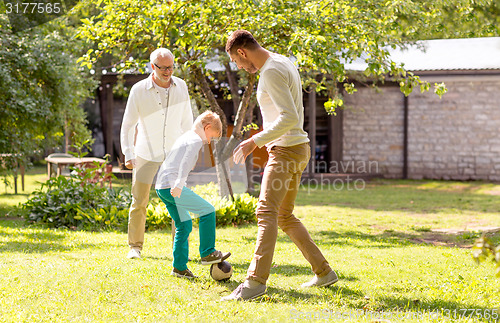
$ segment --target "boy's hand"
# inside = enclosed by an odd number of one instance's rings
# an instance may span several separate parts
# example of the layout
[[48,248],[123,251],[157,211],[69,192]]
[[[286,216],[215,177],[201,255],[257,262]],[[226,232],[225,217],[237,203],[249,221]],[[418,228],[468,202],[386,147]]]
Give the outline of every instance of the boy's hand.
[[173,198],[177,197],[177,198],[181,196],[182,190],[181,188],[175,187],[173,190],[172,188],[170,192]]

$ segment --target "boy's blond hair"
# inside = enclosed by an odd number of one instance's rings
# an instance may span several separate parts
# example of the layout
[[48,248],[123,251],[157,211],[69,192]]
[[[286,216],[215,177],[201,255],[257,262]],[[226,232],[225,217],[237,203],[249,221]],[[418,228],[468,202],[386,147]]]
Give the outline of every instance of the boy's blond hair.
[[214,129],[218,131],[219,135],[219,138],[222,134],[222,123],[220,119],[219,115],[211,111],[206,111],[199,115],[194,122],[193,127],[194,128],[205,128],[205,126],[210,124]]

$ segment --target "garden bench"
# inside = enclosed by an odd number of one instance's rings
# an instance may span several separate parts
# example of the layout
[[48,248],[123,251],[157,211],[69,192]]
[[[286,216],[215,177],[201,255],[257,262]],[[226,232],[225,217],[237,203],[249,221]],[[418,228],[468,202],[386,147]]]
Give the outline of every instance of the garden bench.
[[74,166],[80,168],[94,168],[95,166],[94,161],[101,165],[106,164],[104,168],[105,176],[101,177],[100,174],[96,174],[95,178],[90,181],[95,182],[100,181],[102,186],[104,181],[108,181],[111,189],[112,183],[112,165],[107,163],[105,159],[93,157],[84,157],[80,158],[76,157],[58,156],[49,155],[45,160],[47,161],[47,166],[49,179],[55,173],[56,177],[62,174],[62,169],[65,167]]

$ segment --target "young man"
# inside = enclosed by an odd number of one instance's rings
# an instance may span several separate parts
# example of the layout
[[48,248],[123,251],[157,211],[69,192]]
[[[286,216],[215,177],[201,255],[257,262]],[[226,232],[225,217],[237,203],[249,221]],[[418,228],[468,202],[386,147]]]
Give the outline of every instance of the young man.
[[141,251],[143,247],[146,216],[146,208],[149,201],[150,190],[155,175],[171,148],[176,139],[191,128],[193,123],[193,117],[187,85],[183,80],[172,75],[174,67],[174,56],[168,49],[160,48],[151,53],[150,60],[153,72],[148,78],[137,83],[132,87],[123,118],[120,139],[126,167],[133,170],[132,189],[132,202],[129,213],[128,236],[128,242],[130,249],[127,258],[141,258]]
[[310,156],[310,147],[307,133],[303,130],[304,114],[301,79],[297,69],[288,58],[268,51],[259,45],[250,32],[243,30],[239,30],[232,33],[226,44],[226,51],[233,62],[250,73],[261,72],[257,92],[257,97],[263,118],[263,131],[242,142],[235,150],[234,159],[235,163],[243,163],[246,157],[257,147],[267,146],[269,157],[263,176],[258,206],[256,211],[258,220],[258,234],[254,256],[247,273],[247,280],[222,300],[247,300],[263,295],[266,290],[266,282],[269,276],[277,235],[278,226],[286,233],[297,246],[310,264],[315,276],[302,287],[327,286],[337,282],[338,278],[300,220],[292,214],[302,174],[308,163]]

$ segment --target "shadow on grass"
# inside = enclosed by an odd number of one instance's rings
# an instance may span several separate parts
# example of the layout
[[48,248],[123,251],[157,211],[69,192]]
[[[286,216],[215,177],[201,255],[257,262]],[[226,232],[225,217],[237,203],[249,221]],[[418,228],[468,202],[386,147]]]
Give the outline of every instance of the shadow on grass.
[[19,197],[24,197],[28,198],[30,195],[30,193],[20,193],[18,192],[17,194],[13,193],[6,193],[0,194],[0,198]]
[[322,244],[346,246],[346,245],[350,245],[354,247],[364,248],[368,247],[373,248],[392,248],[400,246],[407,246],[413,244],[406,239],[411,235],[393,231],[377,234],[370,234],[357,231],[345,231],[343,232],[327,231],[312,232],[314,240],[322,243]]
[[[270,271],[270,274],[277,274],[285,277],[300,276],[305,276],[312,279],[313,273],[310,266],[306,265],[278,264],[280,265],[273,265]],[[246,273],[250,263],[232,263],[229,258],[228,262],[230,262],[234,272],[242,273]],[[337,272],[340,281],[358,281],[359,279],[354,276],[346,276],[341,273]]]
[[145,260],[160,261],[169,261],[169,262],[173,261],[173,258],[168,256],[145,256],[141,258]]
[[[423,244],[446,247],[451,247],[470,248],[478,236],[473,235],[465,236],[460,234],[431,232],[418,232],[412,233],[389,230],[375,234],[370,234],[358,231],[351,231],[342,232],[326,231],[311,232],[314,241],[321,244],[343,246],[349,246],[359,248],[373,248],[377,249],[386,248],[395,248]],[[281,235],[277,238],[280,243],[293,243],[287,236]]]
[[[99,245],[86,243],[80,243],[75,245],[64,243],[67,235],[64,231],[58,232],[35,227],[25,227],[23,219],[12,220],[0,219],[0,252],[11,252],[38,253],[68,251],[79,249],[97,248]],[[18,228],[30,228],[28,232],[16,230]]]
[[[295,300],[313,299],[318,297],[316,294],[307,292],[307,289],[302,290],[300,289],[284,289],[273,287],[268,286],[265,295],[256,298],[249,301],[252,302],[279,303],[282,303],[286,300],[294,299]],[[217,281],[212,282],[218,285],[226,287],[228,290],[228,292],[221,293],[220,297],[228,295],[238,287],[243,281],[230,280],[225,282]],[[336,288],[334,287],[328,287],[331,288]]]
[[[292,299],[298,301],[312,299],[316,299],[323,298],[325,295],[319,295],[313,292],[317,291],[318,288],[314,288],[310,289],[306,288],[288,289],[288,290],[272,287],[268,287],[267,294],[261,300],[267,303],[279,303],[288,302]],[[341,285],[339,283],[325,287],[321,287],[322,290],[327,291],[328,289],[328,293],[338,294],[345,297],[356,298],[361,298],[365,295],[360,291],[351,289]]]
[[378,180],[368,183],[364,189],[358,190],[337,189],[333,186],[324,186],[308,188],[308,186],[303,187],[297,198],[296,206],[313,205],[331,205],[331,206],[380,211],[400,211],[412,214],[417,213],[435,214],[447,210],[451,212],[454,210],[496,213],[500,207],[500,196],[496,191],[488,194],[477,192],[489,184],[479,182],[475,184],[468,182],[461,182],[402,180]]
[[[305,275],[312,275],[311,267],[309,266],[296,265],[286,264],[280,264],[278,265],[273,265],[270,272],[272,274],[278,274],[287,277]],[[234,271],[242,273],[246,273],[247,270],[250,264],[249,262],[243,263],[232,263],[230,259],[228,259],[232,266]]]
[[[480,237],[480,233],[459,233],[461,234],[427,231],[405,232],[390,230],[386,230],[381,233],[376,233],[372,234],[353,230],[348,231],[310,231],[311,236],[316,243],[331,245],[345,246],[347,245],[359,248],[375,248],[379,249],[388,248],[402,247],[420,244],[449,247],[470,248],[476,239]],[[281,234],[281,230],[277,238],[277,243],[289,244],[293,244],[292,240],[285,234]],[[249,244],[256,244],[256,236],[243,236],[239,238]],[[500,234],[490,234],[493,238]]]
[[[349,288],[340,283],[347,278],[340,276],[339,283],[326,287],[320,289],[328,290],[329,294],[334,294],[341,298],[348,298],[352,300],[358,299],[362,303],[356,302],[362,307],[352,306],[348,309],[344,309],[342,312],[347,314],[352,313],[358,315],[360,319],[376,319],[385,318],[381,315],[390,316],[392,315],[393,319],[399,318],[418,319],[441,318],[454,320],[460,318],[475,318],[471,315],[471,311],[464,312],[465,309],[474,309],[482,313],[491,312],[493,309],[476,305],[472,303],[442,300],[441,299],[429,300],[414,299],[402,296],[373,298],[367,299],[362,291]],[[291,302],[323,298],[326,295],[320,295],[311,292],[316,289],[307,290],[309,289],[284,289],[273,287],[268,287],[266,295],[257,298],[251,302],[273,303],[278,304],[286,302]],[[226,287],[229,291],[226,293],[220,293],[222,297],[232,292],[242,281],[231,280],[226,282],[212,282],[218,285]],[[205,280],[209,283],[209,278]],[[318,312],[323,310],[318,309]]]

